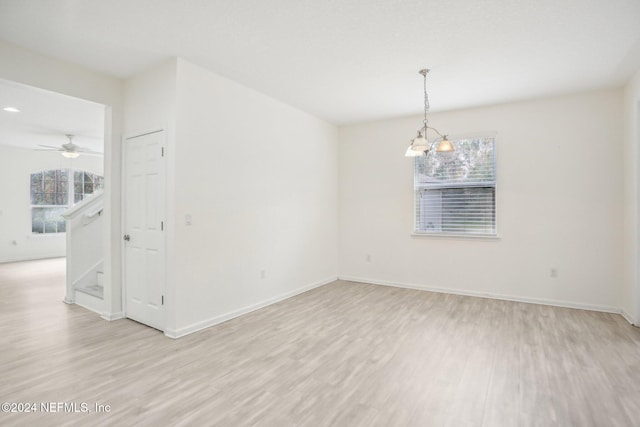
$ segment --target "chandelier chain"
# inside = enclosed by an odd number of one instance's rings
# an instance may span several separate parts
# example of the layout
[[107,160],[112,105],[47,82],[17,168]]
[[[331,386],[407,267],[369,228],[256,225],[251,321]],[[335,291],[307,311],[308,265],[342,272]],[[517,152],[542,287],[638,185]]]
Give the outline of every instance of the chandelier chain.
[[426,75],[428,71],[424,73],[423,72],[424,90],[424,118],[423,122],[425,130],[425,134],[428,126],[428,121],[427,114],[430,107],[429,101],[426,84]]

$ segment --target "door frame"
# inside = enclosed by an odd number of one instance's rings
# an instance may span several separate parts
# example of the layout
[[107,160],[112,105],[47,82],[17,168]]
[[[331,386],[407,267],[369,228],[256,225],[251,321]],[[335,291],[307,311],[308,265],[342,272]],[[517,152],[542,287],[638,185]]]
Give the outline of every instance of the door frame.
[[[121,298],[123,318],[127,318],[127,294],[126,271],[126,248],[124,238],[123,238],[126,233],[126,162],[126,148],[127,140],[152,134],[158,133],[162,133],[162,145],[164,149],[164,154],[162,158],[163,188],[165,194],[163,206],[164,230],[162,241],[163,247],[163,270],[160,275],[164,278],[161,291],[164,297],[164,302],[162,312],[162,320],[163,326],[161,331],[165,332],[167,328],[166,292],[167,280],[166,268],[167,246],[167,235],[166,231],[167,225],[167,160],[166,162],[167,131],[166,127],[159,127],[145,131],[133,132],[126,134],[122,137],[121,152],[121,186],[120,190],[121,208],[120,216],[121,220],[121,228],[119,237],[120,241],[121,255],[121,281],[122,287]],[[150,328],[152,326],[144,325]]]

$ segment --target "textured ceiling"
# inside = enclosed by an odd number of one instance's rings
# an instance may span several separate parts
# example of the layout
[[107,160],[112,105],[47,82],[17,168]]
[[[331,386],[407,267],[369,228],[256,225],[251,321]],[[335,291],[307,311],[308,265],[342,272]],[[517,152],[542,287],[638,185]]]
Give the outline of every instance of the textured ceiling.
[[422,83],[417,71],[425,66],[432,69],[428,82],[432,110],[447,110],[622,85],[640,65],[640,0],[385,0],[39,0],[0,0],[0,39],[123,78],[176,55],[336,124],[420,113],[422,106]]

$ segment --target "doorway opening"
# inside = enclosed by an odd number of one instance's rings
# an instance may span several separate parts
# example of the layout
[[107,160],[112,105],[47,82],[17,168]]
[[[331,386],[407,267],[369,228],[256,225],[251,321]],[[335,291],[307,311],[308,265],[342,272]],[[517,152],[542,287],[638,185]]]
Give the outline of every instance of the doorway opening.
[[[65,302],[83,304],[82,288],[94,294],[88,296],[99,300],[104,298],[104,286],[97,275],[104,258],[105,245],[102,240],[107,221],[99,201],[104,185],[105,168],[104,153],[108,107],[97,103],[10,81],[0,79],[0,193],[2,197],[0,201],[0,234],[4,237],[0,247],[0,263],[43,259],[66,258],[66,287],[60,296]],[[101,302],[86,307],[101,313]]]

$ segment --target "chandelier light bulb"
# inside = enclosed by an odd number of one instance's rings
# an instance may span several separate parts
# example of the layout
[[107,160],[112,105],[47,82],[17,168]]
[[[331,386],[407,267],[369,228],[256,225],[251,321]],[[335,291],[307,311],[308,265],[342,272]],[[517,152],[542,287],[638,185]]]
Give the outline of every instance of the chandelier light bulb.
[[423,152],[429,149],[429,144],[427,140],[421,131],[419,131],[417,137],[412,140],[412,142],[411,146],[413,151]]
[[440,153],[445,152],[453,152],[455,149],[452,143],[448,140],[447,136],[444,136],[442,141],[437,145],[436,151]]
[[408,157],[418,157],[423,155],[424,153],[424,151],[420,151],[414,150],[412,145],[410,145],[407,149],[405,153],[405,156]]

